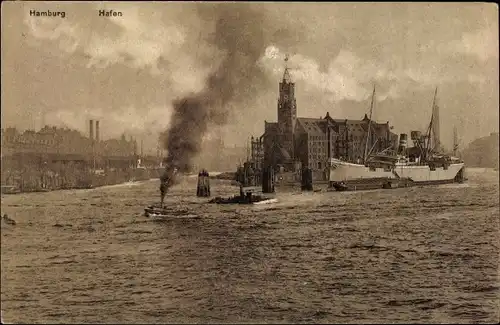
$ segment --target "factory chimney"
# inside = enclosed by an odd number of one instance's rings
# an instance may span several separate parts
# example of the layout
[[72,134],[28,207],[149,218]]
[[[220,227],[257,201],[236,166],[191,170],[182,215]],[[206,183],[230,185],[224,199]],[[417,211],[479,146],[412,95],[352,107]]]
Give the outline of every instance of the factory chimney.
[[100,130],[99,126],[100,122],[99,120],[96,120],[95,125],[95,136],[96,142],[99,142],[100,140]]
[[93,122],[95,122],[91,119],[89,122],[89,137],[92,141],[94,138],[94,130],[93,125],[94,127]]

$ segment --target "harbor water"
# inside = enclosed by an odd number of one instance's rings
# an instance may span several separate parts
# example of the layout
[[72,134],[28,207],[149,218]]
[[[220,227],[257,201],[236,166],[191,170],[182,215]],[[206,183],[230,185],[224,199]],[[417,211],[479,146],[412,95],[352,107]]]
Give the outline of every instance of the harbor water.
[[[186,177],[167,194],[166,201],[174,219],[150,220],[143,216],[144,207],[159,201],[159,179],[90,189],[2,195],[1,212],[16,221],[15,226],[1,222],[1,304],[3,320],[7,323],[264,323],[491,323],[499,322],[499,195],[498,172],[488,169],[468,169],[469,183],[462,184],[354,192],[277,192],[278,203],[260,206],[204,204],[209,199],[196,197],[197,177]],[[211,196],[237,194],[237,188],[223,180],[211,180]]]

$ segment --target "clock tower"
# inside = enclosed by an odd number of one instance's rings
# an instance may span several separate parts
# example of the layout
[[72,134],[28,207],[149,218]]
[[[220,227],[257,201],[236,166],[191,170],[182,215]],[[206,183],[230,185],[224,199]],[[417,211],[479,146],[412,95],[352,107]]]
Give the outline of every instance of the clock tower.
[[297,116],[296,101],[294,91],[294,84],[291,80],[287,65],[288,57],[287,55],[285,58],[285,67],[282,81],[279,84],[279,96],[277,108],[278,122],[278,129],[281,147],[287,151],[292,160],[294,157],[294,132]]

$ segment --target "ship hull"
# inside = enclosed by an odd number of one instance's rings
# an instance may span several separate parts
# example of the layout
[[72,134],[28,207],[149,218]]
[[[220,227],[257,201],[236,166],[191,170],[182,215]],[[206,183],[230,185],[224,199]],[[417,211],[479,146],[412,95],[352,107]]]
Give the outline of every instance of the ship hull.
[[427,165],[397,165],[392,168],[371,168],[363,165],[350,163],[335,159],[332,159],[329,178],[330,184],[330,188],[339,191],[365,190],[374,189],[388,189],[404,187],[435,185],[454,183],[460,183],[465,181],[465,168],[463,163],[454,163],[447,166],[440,166],[432,169]]

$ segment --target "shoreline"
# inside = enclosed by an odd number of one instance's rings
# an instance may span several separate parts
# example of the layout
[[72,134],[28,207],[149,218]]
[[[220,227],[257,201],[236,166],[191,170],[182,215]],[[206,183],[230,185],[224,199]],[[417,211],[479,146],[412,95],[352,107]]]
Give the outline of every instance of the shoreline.
[[[44,193],[60,191],[71,190],[89,190],[101,188],[108,186],[113,186],[131,184],[135,184],[148,181],[157,180],[160,178],[152,178],[150,179],[145,179],[129,181],[115,183],[113,184],[105,184],[87,187],[73,187],[63,188],[45,189],[23,190],[25,191],[18,190],[14,192],[2,192],[1,195],[6,196],[22,194],[37,193]],[[2,185],[2,188],[7,187],[11,187],[7,185]]]

